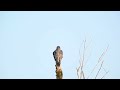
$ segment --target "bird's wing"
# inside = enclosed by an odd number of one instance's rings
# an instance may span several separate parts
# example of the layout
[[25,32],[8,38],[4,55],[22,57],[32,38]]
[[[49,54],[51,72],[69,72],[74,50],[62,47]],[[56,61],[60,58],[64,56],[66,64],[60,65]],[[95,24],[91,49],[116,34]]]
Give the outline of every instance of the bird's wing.
[[63,51],[61,49],[60,53],[62,58],[63,58]]
[[56,62],[55,54],[56,52],[54,50],[53,55],[53,56]]

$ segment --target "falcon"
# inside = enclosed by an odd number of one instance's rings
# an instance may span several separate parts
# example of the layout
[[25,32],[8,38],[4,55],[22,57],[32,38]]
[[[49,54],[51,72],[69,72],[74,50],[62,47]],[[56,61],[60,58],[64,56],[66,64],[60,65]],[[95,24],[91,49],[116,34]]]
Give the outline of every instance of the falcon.
[[56,62],[56,65],[59,66],[60,66],[62,58],[63,58],[63,52],[60,47],[61,46],[57,46],[55,51],[53,52],[53,56]]

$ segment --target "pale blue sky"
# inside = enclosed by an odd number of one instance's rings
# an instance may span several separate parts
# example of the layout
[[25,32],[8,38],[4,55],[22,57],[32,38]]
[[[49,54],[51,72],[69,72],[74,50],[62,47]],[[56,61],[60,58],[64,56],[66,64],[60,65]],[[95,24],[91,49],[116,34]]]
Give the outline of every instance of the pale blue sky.
[[[106,76],[105,78],[120,78],[120,38],[120,12],[112,11],[111,12],[105,11],[104,12],[100,11],[69,11],[29,11],[31,12],[25,11],[1,11],[0,14],[0,78],[26,78],[51,79],[55,79],[55,62],[53,58],[52,52],[55,50],[57,45],[61,46],[62,51],[63,49],[64,56],[62,61],[63,77],[63,78],[68,79],[77,79],[76,67],[78,66],[79,60],[79,50],[81,46],[82,41],[86,38],[88,42],[88,44],[90,40],[89,51],[88,49],[87,53],[91,54],[89,58],[89,62],[85,70],[86,75],[85,73],[86,77],[90,71],[93,67],[101,54],[106,48],[109,44],[109,48],[104,58],[105,61],[103,65],[109,72]],[[102,75],[102,70],[101,73]]]

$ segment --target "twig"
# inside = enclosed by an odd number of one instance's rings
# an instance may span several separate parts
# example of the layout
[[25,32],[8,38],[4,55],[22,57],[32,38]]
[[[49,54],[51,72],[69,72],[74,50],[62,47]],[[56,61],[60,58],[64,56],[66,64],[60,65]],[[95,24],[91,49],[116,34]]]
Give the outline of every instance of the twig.
[[[81,50],[79,49],[80,60],[79,61],[80,64],[78,68],[75,69],[77,70],[77,76],[78,76],[78,79],[82,79],[82,78],[85,79],[85,74],[84,74],[84,70],[83,69],[88,61],[88,62],[89,58],[86,59],[85,55],[86,55],[86,50],[88,48],[89,45],[86,45],[86,37],[85,40],[82,42],[82,45],[83,45],[83,49],[82,49],[83,53],[81,53]],[[100,67],[95,77],[96,80],[97,76],[99,75],[101,68],[103,68],[105,72],[105,75],[101,79],[109,72],[106,72],[106,70],[103,67],[102,65],[103,65],[104,60],[102,60],[108,49],[109,45],[107,46],[106,50],[101,54],[101,56],[99,57],[98,61],[90,73],[89,76],[87,77],[87,79],[90,77],[93,72],[97,67],[99,65],[99,63],[101,63]],[[81,47],[80,48],[81,48]]]
[[102,65],[103,70],[106,72],[107,72],[105,69],[105,67],[104,69]]
[[83,68],[84,59],[86,47],[85,48],[86,38],[84,42],[84,46],[83,55],[82,66]]
[[104,74],[102,78],[101,78],[102,80],[109,71],[105,73],[105,76]]
[[81,65],[82,63],[81,67],[80,78],[81,80],[82,77],[82,75],[84,79],[84,76],[83,67],[84,61],[85,51],[86,47],[85,46],[86,40],[85,38],[84,44],[83,57],[82,61],[81,59]]
[[100,71],[104,61],[102,61],[101,65],[95,77],[95,79],[96,79]]
[[76,67],[77,72],[78,80],[79,78],[79,73],[80,65],[77,69]]
[[83,75],[83,79],[85,79],[85,76],[83,71],[82,70]]
[[96,68],[102,59],[102,58],[106,53],[108,49],[109,45],[108,45],[107,49],[102,53],[98,61],[98,62],[93,69],[90,74],[87,78],[91,77],[90,76]]
[[[85,67],[89,59],[89,58],[87,58],[85,63],[84,66]],[[90,53],[89,57],[92,55]]]

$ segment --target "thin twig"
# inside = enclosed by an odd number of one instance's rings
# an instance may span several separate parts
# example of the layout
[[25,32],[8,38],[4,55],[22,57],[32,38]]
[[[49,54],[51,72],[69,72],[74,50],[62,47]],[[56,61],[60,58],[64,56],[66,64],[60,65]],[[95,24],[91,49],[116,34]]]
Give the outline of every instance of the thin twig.
[[98,62],[100,62],[101,61],[103,57],[106,53],[108,49],[109,45],[108,45],[106,50],[102,53],[101,57],[100,57]]
[[107,72],[105,69],[105,67],[104,69],[102,65],[103,70],[106,72]]
[[80,73],[80,80],[82,77],[82,70]]
[[83,75],[83,79],[85,79],[85,75],[83,71],[82,70]]
[[[85,67],[88,61],[90,56],[91,56],[91,52],[83,65],[83,67]],[[89,45],[90,45],[92,40],[91,40],[87,46],[86,47],[86,51]]]
[[77,69],[76,67],[77,72],[78,80],[79,78],[79,73],[80,65]]
[[[83,79],[81,78],[85,79],[85,75],[84,72],[83,67],[85,67],[86,63],[87,63],[89,58],[85,59],[86,49],[87,49],[89,45],[86,46],[86,37],[85,39],[82,43],[83,47],[83,52],[82,54],[80,49],[79,52],[80,58],[79,62],[80,64],[78,68],[76,68],[77,72],[78,79]],[[99,73],[101,69],[102,68],[103,68],[105,72],[106,72],[105,74],[101,79],[104,77],[105,77],[105,76],[108,72],[107,73],[106,71],[103,67],[102,65],[103,65],[104,60],[102,60],[108,49],[109,45],[108,45],[107,49],[102,53],[98,60],[98,61],[92,70],[90,74],[87,78],[88,79],[93,72],[97,67],[101,61],[102,61],[102,62],[98,71],[95,77],[95,80],[99,74]],[[83,44],[84,44],[84,45],[83,46]],[[80,46],[80,48],[81,48],[81,47]]]
[[105,74],[105,76],[104,74],[102,78],[101,78],[102,80],[109,71],[108,70]]
[[96,68],[100,62],[98,62],[93,69],[90,74],[87,78],[87,80]]
[[77,73],[77,74],[79,80],[79,74],[78,73],[79,71],[76,67]]
[[81,68],[80,78],[82,78],[83,74],[83,69],[84,59],[86,47],[85,48],[86,40],[85,38],[84,44],[83,57],[82,61],[80,62],[82,63]]
[[95,77],[95,79],[96,79],[100,71],[104,61],[102,61],[101,65]]
[[[76,68],[77,72],[78,79],[81,78],[81,74],[79,74],[81,66],[82,66],[82,62],[81,51],[80,52],[81,47],[80,47],[79,52],[80,57],[79,64],[80,64],[78,68]],[[83,42],[82,41],[81,45],[82,47]]]
[[102,59],[102,58],[106,53],[108,49],[109,45],[108,45],[107,49],[102,53],[98,61],[98,62],[93,69],[90,74],[87,78],[91,77],[90,76],[96,68]]
[[[89,59],[89,58],[87,58],[85,63],[84,66],[85,67]],[[90,53],[89,57],[92,55]]]
[[84,59],[86,47],[85,46],[86,42],[86,38],[84,42],[84,46],[83,55],[82,66],[83,68]]

